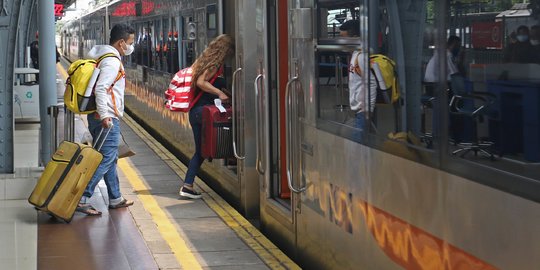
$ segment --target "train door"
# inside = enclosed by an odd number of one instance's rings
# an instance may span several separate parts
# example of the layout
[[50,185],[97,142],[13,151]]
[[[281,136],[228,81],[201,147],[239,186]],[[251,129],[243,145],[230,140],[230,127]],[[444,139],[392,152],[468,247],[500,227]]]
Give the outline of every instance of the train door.
[[[261,226],[264,231],[285,250],[287,254],[296,254],[297,249],[297,229],[300,197],[304,188],[300,187],[301,171],[296,168],[301,167],[299,143],[303,128],[299,116],[304,114],[302,87],[300,81],[300,64],[298,52],[309,47],[309,43],[304,40],[298,40],[291,36],[290,30],[293,22],[290,20],[292,7],[287,0],[259,0],[257,4],[258,19],[256,25],[258,40],[258,59],[261,65],[254,83],[257,100],[257,167],[262,185],[260,198],[261,202]],[[306,42],[305,47],[300,47],[303,42]]]
[[225,29],[226,33],[233,34],[229,31],[227,22],[234,23],[235,51],[235,59],[233,64],[232,79],[232,99],[234,112],[233,121],[233,132],[234,140],[233,145],[234,151],[237,161],[237,172],[240,195],[240,208],[246,217],[251,218],[255,218],[259,216],[259,188],[258,175],[256,169],[256,131],[257,119],[247,113],[256,111],[254,86],[253,82],[259,71],[262,64],[260,61],[256,61],[251,57],[257,53],[257,47],[253,45],[253,38],[256,34],[255,30],[252,26],[256,23],[256,15],[253,11],[256,3],[251,0],[236,0],[234,6],[224,12],[230,18],[225,18]]

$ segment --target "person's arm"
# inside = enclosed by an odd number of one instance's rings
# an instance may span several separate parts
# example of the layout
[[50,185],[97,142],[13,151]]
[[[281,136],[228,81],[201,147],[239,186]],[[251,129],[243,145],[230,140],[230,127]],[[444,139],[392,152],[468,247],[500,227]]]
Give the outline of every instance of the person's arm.
[[447,53],[447,67],[448,77],[454,74],[460,73],[459,72],[459,70],[455,63],[451,54],[449,53]]
[[103,128],[109,128],[109,123],[113,123],[111,118],[114,116],[109,113],[109,103],[113,104],[112,103],[112,95],[108,91],[112,84],[114,83],[120,69],[121,64],[119,59],[113,57],[109,57],[102,60],[99,65],[100,73],[97,81],[95,87],[95,94],[97,111],[101,118]]
[[204,73],[199,76],[196,82],[196,86],[203,91],[206,92],[216,95],[222,100],[227,100],[228,96],[222,91],[213,86],[209,81],[215,74],[218,70],[215,66],[204,71]]

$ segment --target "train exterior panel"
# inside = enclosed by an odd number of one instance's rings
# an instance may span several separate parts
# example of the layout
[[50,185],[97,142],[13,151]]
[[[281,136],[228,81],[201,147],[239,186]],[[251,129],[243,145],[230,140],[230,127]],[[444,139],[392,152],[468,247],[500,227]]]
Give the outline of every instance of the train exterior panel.
[[[539,90],[540,62],[506,64],[503,59],[513,29],[499,29],[498,15],[515,8],[503,1],[475,4],[468,1],[322,0],[291,1],[287,0],[148,0],[126,1],[116,1],[67,25],[62,31],[64,56],[72,60],[83,57],[94,44],[106,43],[109,26],[119,22],[130,23],[136,30],[136,49],[133,55],[124,59],[127,79],[126,106],[129,112],[185,162],[193,155],[194,145],[187,113],[171,112],[164,107],[163,94],[175,72],[192,64],[211,39],[222,33],[233,35],[236,42],[235,56],[226,61],[224,77],[232,94],[235,158],[205,162],[202,174],[207,182],[249,219],[258,220],[262,231],[299,264],[308,269],[535,269],[540,262],[540,178],[537,158],[515,143],[521,135],[531,148],[540,143],[540,138],[527,139],[526,132],[536,132],[539,118],[528,118],[517,112],[525,93],[517,86]],[[365,103],[367,114],[363,126],[359,126],[357,109],[351,109],[349,77],[358,70],[369,71],[362,79],[366,86],[372,79],[368,58],[370,53],[382,53],[394,59],[401,92],[400,102],[391,105]],[[427,64],[433,58],[439,59],[438,72],[446,74],[446,61],[463,61],[462,84],[443,76],[436,82],[423,82]],[[496,141],[485,151],[499,153],[493,156],[465,152],[466,141],[476,137]],[[482,33],[475,32],[479,24],[501,36],[504,48],[482,46],[477,42]],[[483,92],[495,97],[480,120],[473,114],[457,113],[464,108],[479,108],[484,100],[468,93]],[[461,53],[449,58],[445,45],[450,34],[461,37]],[[347,21],[355,22],[357,29],[346,36],[341,36],[340,27]],[[501,85],[519,81],[510,91]],[[535,106],[540,107],[539,97],[529,96]],[[464,96],[473,102],[452,103]],[[510,139],[504,130],[510,128],[516,131]],[[513,117],[509,124],[505,111],[510,109]],[[531,8],[530,19],[537,23],[535,11]],[[365,57],[364,61],[351,61],[352,56]],[[507,74],[504,83],[498,81],[501,73]]]

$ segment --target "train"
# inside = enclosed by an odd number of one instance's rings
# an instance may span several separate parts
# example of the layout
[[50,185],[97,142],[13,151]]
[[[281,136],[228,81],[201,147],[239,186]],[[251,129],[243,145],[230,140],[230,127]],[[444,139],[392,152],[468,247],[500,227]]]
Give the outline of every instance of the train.
[[[185,163],[193,155],[194,145],[187,114],[169,111],[164,105],[164,92],[175,72],[190,65],[214,37],[225,32],[235,38],[235,55],[226,61],[224,76],[232,96],[234,149],[235,157],[204,163],[200,176],[287,254],[305,269],[535,269],[540,265],[540,161],[538,63],[503,63],[502,52],[508,41],[498,31],[494,16],[479,22],[465,8],[482,5],[491,13],[509,9],[507,1],[497,0],[478,3],[471,1],[319,0],[117,0],[64,25],[60,32],[61,51],[68,60],[82,59],[94,44],[107,44],[109,28],[116,23],[129,23],[136,31],[135,53],[123,59],[126,75],[126,110]],[[395,60],[395,75],[399,85],[400,97],[398,102],[368,104],[367,124],[361,128],[355,125],[356,111],[351,109],[349,83],[351,56],[354,51],[361,51],[364,84],[374,79],[368,56],[381,53]],[[435,91],[429,92],[423,78],[425,66],[433,57],[440,62],[435,68],[444,75],[451,55],[445,47],[449,35],[465,36],[459,29],[468,29],[461,49],[467,54],[464,74],[465,82],[460,84],[441,76],[438,82],[429,84]],[[339,27],[350,19],[358,23],[359,36],[341,37]],[[471,93],[491,93],[495,102]],[[529,18],[538,24],[538,14],[531,12]]]

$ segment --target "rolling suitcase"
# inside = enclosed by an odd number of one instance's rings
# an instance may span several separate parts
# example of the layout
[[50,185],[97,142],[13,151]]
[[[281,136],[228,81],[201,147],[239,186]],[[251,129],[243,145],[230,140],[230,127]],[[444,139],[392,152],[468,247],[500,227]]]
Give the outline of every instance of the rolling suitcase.
[[[94,147],[87,145],[68,141],[63,141],[51,158],[28,200],[32,205],[36,206],[39,210],[44,211],[66,222],[70,222],[80,199],[85,189],[103,158],[102,154],[98,152],[110,130],[108,128],[104,138],[101,138],[103,134],[103,128],[95,142]],[[100,142],[100,147],[93,148]]]
[[226,158],[233,157],[232,132],[232,110],[230,106],[225,108],[226,111],[222,113],[215,105],[208,105],[203,107],[202,114],[202,128],[201,151],[202,158],[215,159]]

